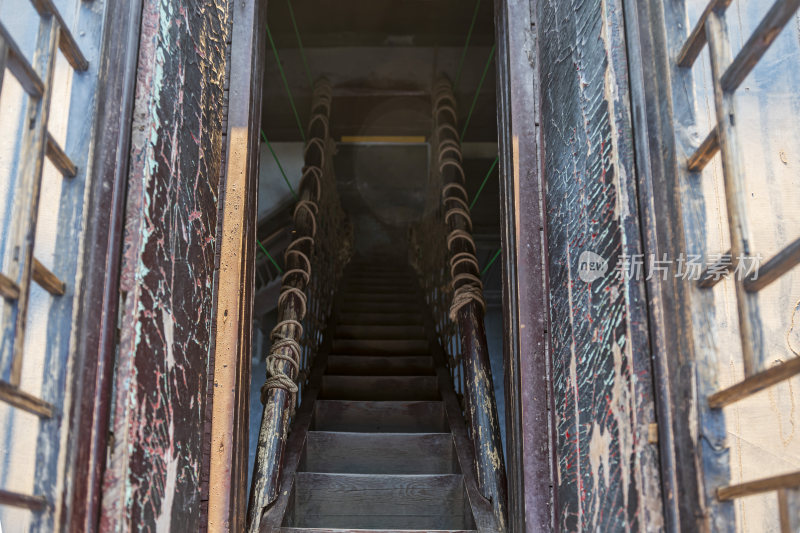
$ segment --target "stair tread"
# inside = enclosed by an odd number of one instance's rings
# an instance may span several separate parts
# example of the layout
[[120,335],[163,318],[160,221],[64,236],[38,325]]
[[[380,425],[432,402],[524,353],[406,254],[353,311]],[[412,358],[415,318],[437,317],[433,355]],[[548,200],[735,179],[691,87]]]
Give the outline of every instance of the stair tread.
[[440,398],[438,386],[438,378],[434,376],[382,376],[336,375],[323,375],[319,399],[360,400],[436,400]]
[[353,325],[404,325],[423,324],[422,315],[418,311],[414,312],[384,312],[380,313],[351,311],[343,310],[338,315],[338,324]]
[[456,474],[421,474],[417,475],[397,474],[353,474],[298,472],[295,476],[295,526],[317,527],[362,528],[386,527],[413,529],[427,528],[444,529],[461,529],[465,527],[465,501],[463,476]]
[[334,355],[328,356],[326,374],[331,375],[394,375],[398,376],[407,375],[435,375],[433,358],[425,355],[419,356],[396,356]]
[[391,313],[420,313],[420,304],[416,302],[376,301],[349,301],[344,310],[350,312],[359,312],[378,313],[382,312]]
[[405,292],[397,293],[378,293],[362,291],[342,291],[344,305],[355,304],[364,302],[369,303],[373,302],[378,303],[389,303],[393,302],[405,304],[410,303],[420,304],[420,296],[407,290]]
[[452,433],[378,433],[311,431],[307,435],[306,445],[301,470],[316,472],[391,474],[446,474],[457,473],[457,463],[454,450]]
[[425,329],[421,324],[407,325],[379,325],[375,324],[355,325],[347,325],[341,324],[336,326],[335,331],[336,338],[345,339],[369,339],[373,338],[396,339],[426,339]]
[[315,403],[312,430],[319,431],[343,431],[381,433],[393,432],[416,433],[450,432],[445,415],[444,403],[440,401],[374,401],[352,400],[326,400],[318,399]]
[[424,533],[477,533],[478,529],[356,529],[348,528],[334,529],[322,527],[280,527],[281,533],[299,533],[303,532],[312,533]]
[[427,339],[333,339],[331,354],[359,355],[357,354],[374,355],[430,355],[430,348]]

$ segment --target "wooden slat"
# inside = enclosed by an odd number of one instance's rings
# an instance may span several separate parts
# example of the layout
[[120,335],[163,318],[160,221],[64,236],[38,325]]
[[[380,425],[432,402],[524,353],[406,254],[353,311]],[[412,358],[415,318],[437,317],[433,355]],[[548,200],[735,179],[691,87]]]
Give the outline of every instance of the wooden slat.
[[52,418],[54,411],[53,405],[25,392],[6,382],[0,381],[0,401],[7,403],[12,406],[23,410],[43,418]]
[[8,46],[2,34],[0,34],[0,94],[2,94],[2,90],[3,80],[6,68],[9,50],[8,51]]
[[0,489],[0,505],[9,506],[28,509],[34,512],[39,512],[45,510],[49,505],[47,500],[42,496],[28,495],[4,490]]
[[726,92],[732,92],[737,89],[772,44],[800,6],[800,0],[777,0],[725,72],[721,79],[722,89]]
[[788,361],[748,377],[743,381],[725,389],[721,390],[709,397],[709,405],[713,408],[721,408],[752,395],[766,388],[779,383],[796,375],[800,374],[800,357],[795,357]]
[[0,24],[0,40],[4,41],[7,48],[7,61],[6,66],[12,73],[29,96],[35,98],[40,98],[44,91],[44,83],[23,54],[1,21]]
[[711,0],[704,10],[686,42],[680,52],[677,59],[677,65],[684,68],[692,66],[696,60],[700,52],[707,42],[706,35],[705,24],[709,14],[715,10],[722,12],[731,4],[732,0]]
[[759,268],[757,279],[754,272],[744,282],[745,289],[749,292],[759,291],[773,282],[791,269],[800,264],[800,238],[794,241]]
[[0,295],[7,299],[12,300],[18,300],[20,293],[20,289],[18,285],[6,276],[0,273]]
[[[748,249],[748,243],[752,242],[747,219],[745,178],[737,134],[732,118],[735,114],[734,98],[732,93],[724,91],[720,82],[725,65],[730,64],[730,46],[727,28],[721,17],[715,12],[710,12],[705,23],[706,28],[714,91],[714,99],[718,133],[731,246],[731,256],[735,263],[739,258],[752,256],[752,251]],[[737,302],[737,309],[744,370],[747,377],[756,373],[761,365],[763,357],[763,344],[759,311],[756,296],[747,292],[744,287],[744,279],[734,279]]]
[[60,13],[51,0],[30,0],[34,7],[41,17],[50,16],[54,16],[60,28],[58,45],[62,53],[72,67],[77,71],[86,71],[89,64],[76,42],[71,32],[65,23]]
[[33,260],[33,280],[39,285],[53,296],[61,296],[65,294],[66,288],[66,284],[63,282],[48,269],[43,265],[34,257]]
[[77,167],[67,155],[50,133],[47,133],[46,155],[48,158],[64,177],[75,177],[77,173]]
[[762,493],[776,491],[782,489],[788,489],[800,487],[800,471],[791,473],[757,480],[719,488],[717,491],[717,498],[724,501],[744,497]]
[[796,488],[792,489],[782,489],[778,490],[778,502],[781,533],[797,533],[800,529],[800,489]]
[[709,267],[703,270],[697,285],[702,288],[711,288],[725,278],[725,274],[718,277],[715,276],[714,272],[721,271],[728,273],[733,269],[732,257],[730,251],[725,252],[727,253],[722,254],[719,260]]
[[689,159],[687,163],[688,170],[692,172],[698,172],[704,169],[706,165],[710,162],[719,150],[719,145],[717,127],[714,127],[709,133],[702,143]]
[[27,316],[33,270],[33,250],[35,242],[46,142],[46,126],[48,122],[58,34],[58,25],[53,17],[43,18],[39,25],[34,56],[32,64],[43,81],[43,91],[39,100],[29,99],[26,111],[29,122],[22,135],[19,153],[20,165],[11,213],[12,217],[7,229],[7,246],[19,249],[5,267],[6,274],[12,279],[18,280],[20,295],[14,306],[4,306],[1,322],[5,335],[12,336],[13,341],[2,345],[0,359],[6,363],[10,362],[11,371],[9,379],[10,384],[16,386],[20,384]]

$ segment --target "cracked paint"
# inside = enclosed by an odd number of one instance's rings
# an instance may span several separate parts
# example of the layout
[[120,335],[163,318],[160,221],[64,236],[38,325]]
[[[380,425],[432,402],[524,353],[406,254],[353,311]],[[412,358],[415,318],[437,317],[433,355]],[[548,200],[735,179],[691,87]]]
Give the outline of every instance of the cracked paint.
[[[541,60],[542,108],[548,237],[554,399],[556,418],[558,529],[566,531],[636,531],[662,524],[657,448],[646,440],[648,424],[655,421],[645,303],[641,281],[618,278],[614,269],[624,257],[640,253],[641,247],[635,192],[632,132],[621,3],[617,0],[549,2],[536,2]],[[609,263],[608,273],[588,283],[580,279],[578,261],[584,251],[596,253]]]
[[144,0],[131,141],[131,153],[120,287],[125,295],[122,305],[114,423],[114,447],[105,477],[101,527],[105,531],[199,531],[202,520],[201,474],[208,364],[212,323],[214,256],[223,141],[223,97],[229,10],[229,0],[211,0],[200,3],[184,0]]

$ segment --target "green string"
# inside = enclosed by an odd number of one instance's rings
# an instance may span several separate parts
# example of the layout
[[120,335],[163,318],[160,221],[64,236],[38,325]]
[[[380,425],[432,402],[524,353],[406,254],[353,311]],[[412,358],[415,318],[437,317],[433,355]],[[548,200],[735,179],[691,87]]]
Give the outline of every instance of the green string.
[[500,247],[489,262],[484,268],[481,273],[481,277],[483,277],[496,260],[500,254],[502,250]]
[[471,211],[481,193],[485,186],[489,178],[497,165],[499,161],[499,154],[492,164],[485,177],[483,181],[469,206],[470,211]]
[[308,82],[310,87],[313,87],[313,81],[310,70],[304,50],[302,41],[296,21],[295,16],[293,9],[291,0],[287,0],[287,4],[291,20],[299,47],[300,55],[306,71]]
[[477,89],[471,106],[461,134],[461,140],[463,141],[468,126],[477,103],[478,98],[490,66],[494,56],[496,45],[495,43],[492,48],[486,63]]
[[477,18],[481,1],[482,0],[477,0],[474,10],[472,19],[467,36],[466,40],[459,62],[453,86],[453,91],[455,91],[459,83],[462,72],[462,70],[466,55]]
[[267,138],[263,130],[261,130],[261,135],[265,143],[268,147],[274,158],[287,185],[293,196],[297,201],[298,199],[297,195],[295,192],[279,160],[277,155],[274,150]]
[[268,37],[276,60],[279,71],[285,87],[285,89],[289,98],[290,104],[294,114],[303,142],[306,140],[305,133],[290,90],[288,82],[283,69],[275,43],[268,25],[266,27]]
[[257,242],[259,246],[263,252],[273,264],[280,274],[283,274],[283,270],[282,270],[274,259],[261,242],[257,240]]

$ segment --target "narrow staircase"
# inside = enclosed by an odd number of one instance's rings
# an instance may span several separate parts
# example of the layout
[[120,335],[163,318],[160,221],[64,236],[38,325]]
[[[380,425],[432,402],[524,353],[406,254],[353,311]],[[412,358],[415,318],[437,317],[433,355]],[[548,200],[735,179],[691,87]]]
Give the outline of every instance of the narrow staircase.
[[262,531],[460,531],[493,530],[490,503],[476,492],[472,450],[442,352],[435,339],[422,295],[412,270],[402,264],[362,260],[350,265],[343,280],[328,335],[317,360],[287,443],[286,464],[279,499],[262,521]]

